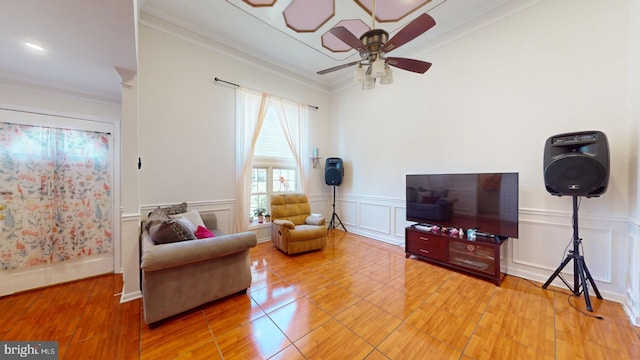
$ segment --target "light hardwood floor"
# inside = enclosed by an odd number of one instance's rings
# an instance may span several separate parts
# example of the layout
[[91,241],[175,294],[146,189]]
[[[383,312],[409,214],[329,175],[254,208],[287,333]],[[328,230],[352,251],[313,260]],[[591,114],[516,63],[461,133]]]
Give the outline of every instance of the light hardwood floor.
[[325,250],[294,256],[283,255],[269,243],[262,243],[251,251],[253,284],[247,293],[211,303],[164,321],[159,327],[150,330],[142,320],[140,300],[119,304],[122,281],[120,275],[107,275],[0,298],[0,340],[53,340],[59,342],[59,359],[342,359],[640,359],[640,330],[631,325],[620,304],[591,297],[596,318],[585,314],[584,297],[576,297],[564,289],[541,289],[540,284],[507,275],[500,288],[488,282],[412,259],[405,259],[403,248],[334,230]]

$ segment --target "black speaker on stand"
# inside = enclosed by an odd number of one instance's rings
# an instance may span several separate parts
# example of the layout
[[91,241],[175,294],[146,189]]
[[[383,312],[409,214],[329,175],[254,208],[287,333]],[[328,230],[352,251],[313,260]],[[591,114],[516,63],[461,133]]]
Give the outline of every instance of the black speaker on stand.
[[325,164],[325,181],[327,185],[333,186],[333,192],[332,215],[327,230],[328,233],[329,229],[334,229],[340,224],[345,232],[348,232],[339,217],[335,211],[335,198],[336,186],[341,185],[344,174],[344,169],[343,162],[341,158],[331,157],[333,158],[327,158]]
[[572,287],[564,278],[560,277],[563,282],[576,297],[584,292],[587,311],[593,311],[589,297],[588,284],[592,287],[598,299],[603,299],[586,265],[584,258],[580,253],[580,248],[582,241],[578,233],[578,196],[595,197],[604,194],[608,186],[609,174],[609,151],[608,142],[605,134],[599,131],[584,131],[582,132],[560,134],[548,138],[545,144],[544,161],[544,175],[545,187],[550,194],[558,196],[569,195],[573,197],[573,249],[568,251],[567,255],[560,265],[542,286],[545,290],[570,261],[573,260],[574,270],[574,282]]

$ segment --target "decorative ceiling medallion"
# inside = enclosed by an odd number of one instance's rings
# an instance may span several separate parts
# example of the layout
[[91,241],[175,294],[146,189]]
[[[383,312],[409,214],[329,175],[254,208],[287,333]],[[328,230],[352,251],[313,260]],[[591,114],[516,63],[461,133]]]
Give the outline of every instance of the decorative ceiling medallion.
[[[389,0],[376,0],[375,5],[376,6],[375,13],[376,22],[393,22],[398,21],[418,9],[431,2],[431,0],[409,0],[405,1]],[[373,0],[354,0],[357,4],[367,12],[371,17],[373,4]]]
[[[329,32],[326,32],[321,36],[322,46],[327,49],[334,52],[346,52],[351,50],[352,48],[336,37],[336,36]],[[334,27],[341,26],[345,27],[353,34],[358,37],[362,36],[362,35],[371,28],[360,19],[351,19],[349,20],[343,20],[337,23]]]
[[335,7],[334,0],[292,0],[291,2],[283,12],[284,18],[287,26],[297,32],[313,32],[317,30],[335,15]]
[[276,2],[278,0],[241,0],[248,4],[255,7],[264,7],[273,6]]

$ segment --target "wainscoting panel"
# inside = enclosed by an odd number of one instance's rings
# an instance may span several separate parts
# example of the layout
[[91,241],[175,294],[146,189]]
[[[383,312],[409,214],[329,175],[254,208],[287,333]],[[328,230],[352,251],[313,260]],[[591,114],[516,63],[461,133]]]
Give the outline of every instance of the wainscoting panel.
[[[550,211],[538,209],[519,209],[519,238],[511,240],[509,245],[508,274],[545,283],[573,248],[573,228],[571,211]],[[579,215],[578,233],[582,241],[580,252],[601,294],[605,298],[623,303],[627,297],[625,293],[625,284],[629,276],[630,264],[629,265],[628,219],[596,215],[583,213]],[[568,283],[573,284],[573,261],[570,261],[561,272]],[[557,277],[552,284],[563,289],[568,287]]]
[[[354,201],[350,201],[340,200],[336,199],[336,213],[339,217],[345,227],[357,227],[358,225],[357,221],[358,217],[358,202]],[[328,215],[331,216],[331,214]]]
[[331,212],[331,204],[327,204],[327,200],[322,193],[316,193],[314,194],[308,194],[308,198],[312,213],[317,213],[322,214],[326,217],[328,222],[330,220]]
[[360,196],[348,195],[336,200],[336,210],[347,230],[354,233],[396,245],[404,246],[404,228],[410,224],[406,222],[405,215],[406,212],[404,200],[364,196]]
[[[565,258],[569,250],[573,250],[573,229],[572,225],[538,222],[522,220],[519,223],[520,231],[526,235],[526,239],[516,239],[512,242],[513,256],[513,263],[534,267],[553,272]],[[611,229],[602,229],[579,226],[579,236],[584,239],[580,248],[580,253],[584,256],[588,269],[595,280],[611,283],[612,279],[612,253],[613,234]],[[573,274],[573,262],[571,262],[562,270],[563,274]]]
[[404,245],[405,228],[413,224],[413,222],[406,221],[406,208],[404,205],[402,206],[395,205],[397,206],[393,206],[393,212],[392,210],[393,216],[394,236],[401,239]]
[[372,203],[360,202],[359,211],[359,220],[360,228],[389,235],[391,229],[389,221],[390,221],[390,207],[386,205]]
[[224,208],[208,209],[198,209],[199,212],[204,214],[209,213],[213,213],[216,215],[218,223],[218,228],[226,234],[230,234],[232,232],[233,226],[234,210],[228,206]]
[[136,299],[142,296],[140,285],[140,274],[139,270],[140,260],[140,253],[139,240],[141,228],[140,213],[133,213],[131,214],[121,214],[122,239],[121,252],[120,254],[122,267],[118,270],[123,273],[123,287],[120,302],[126,302]]
[[624,304],[625,310],[635,326],[640,326],[640,225],[636,222],[630,222],[630,228],[628,238],[628,246],[631,250],[629,253],[630,270],[626,291],[626,298]]

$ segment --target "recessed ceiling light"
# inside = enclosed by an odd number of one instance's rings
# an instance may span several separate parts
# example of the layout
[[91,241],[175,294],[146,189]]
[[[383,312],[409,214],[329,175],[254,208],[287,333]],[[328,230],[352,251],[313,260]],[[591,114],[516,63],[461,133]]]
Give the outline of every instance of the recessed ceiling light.
[[46,50],[41,46],[33,43],[27,42],[26,41],[25,46],[26,46],[37,51],[43,52]]

